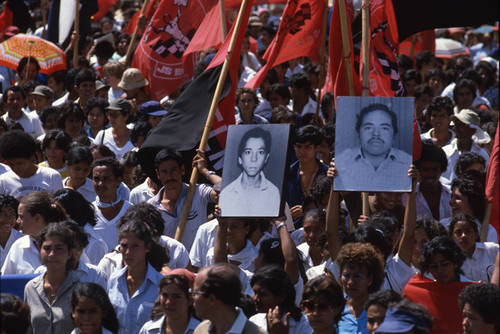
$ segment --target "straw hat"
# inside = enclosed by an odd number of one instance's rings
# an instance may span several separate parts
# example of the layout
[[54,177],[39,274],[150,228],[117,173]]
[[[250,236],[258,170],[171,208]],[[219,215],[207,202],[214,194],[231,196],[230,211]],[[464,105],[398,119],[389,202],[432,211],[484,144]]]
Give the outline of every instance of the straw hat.
[[137,68],[129,68],[123,73],[121,81],[119,82],[118,87],[123,89],[126,90],[130,90],[146,86],[150,83],[149,82],[142,74]]

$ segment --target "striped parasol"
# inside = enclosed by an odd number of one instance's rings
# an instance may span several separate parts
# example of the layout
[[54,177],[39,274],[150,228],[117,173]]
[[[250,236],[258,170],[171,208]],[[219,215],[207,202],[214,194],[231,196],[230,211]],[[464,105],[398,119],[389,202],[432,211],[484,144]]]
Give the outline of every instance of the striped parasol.
[[1,43],[0,44],[0,65],[13,69],[17,69],[19,61],[25,57],[35,57],[40,65],[40,73],[49,74],[61,70],[66,70],[66,54],[58,47],[54,44],[41,38],[32,35],[18,34]]

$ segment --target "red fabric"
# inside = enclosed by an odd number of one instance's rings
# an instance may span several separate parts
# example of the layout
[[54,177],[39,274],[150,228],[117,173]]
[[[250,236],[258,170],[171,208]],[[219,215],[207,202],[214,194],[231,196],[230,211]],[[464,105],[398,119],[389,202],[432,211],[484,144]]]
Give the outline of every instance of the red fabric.
[[[426,51],[431,51],[433,54],[435,51],[435,38],[436,38],[434,30],[427,30],[418,33],[414,35],[416,39],[414,46],[413,55],[413,60],[415,62],[416,56],[419,52]],[[410,52],[412,43],[413,36],[412,35],[399,44],[399,53],[406,54],[404,55],[410,56]]]
[[[286,4],[287,2],[287,0],[255,0],[254,3],[254,5],[265,4]],[[242,2],[242,0],[224,0],[225,8],[239,8]]]
[[[220,10],[220,6],[218,1],[210,10],[206,15],[198,28],[189,45],[183,57],[184,58],[190,54],[196,52],[205,50],[211,47],[215,47],[217,49],[222,45],[223,41],[222,34]],[[230,28],[229,24],[226,25]]]
[[370,1],[370,35],[371,37],[369,49],[369,86],[370,96],[381,96],[386,97],[403,96],[404,89],[398,71],[397,57],[399,53],[398,36],[397,25],[391,0],[381,0],[379,1]]
[[256,89],[264,79],[269,69],[284,62],[294,58],[308,56],[314,61],[320,61],[319,52],[321,43],[324,17],[324,2],[321,0],[299,0],[288,2],[283,14],[279,28],[263,58],[268,61],[244,87]]
[[424,305],[434,319],[434,325],[431,334],[448,334],[462,333],[462,315],[458,303],[458,296],[462,289],[474,282],[457,282],[442,284],[433,281],[421,275],[417,274],[408,282],[403,292],[403,296],[413,302]]
[[494,143],[491,154],[487,169],[486,183],[485,190],[486,196],[488,201],[492,203],[492,207],[490,219],[490,224],[497,230],[497,234],[500,230],[499,228],[500,210],[499,208],[500,204],[500,153],[499,134],[500,132],[498,126],[500,123],[500,119],[497,123],[497,131],[495,136]]
[[149,81],[151,86],[151,99],[159,100],[177,90],[181,84],[192,77],[194,66],[194,59],[192,55],[183,59],[182,57],[197,28],[208,11],[213,7],[217,0],[188,1],[187,6],[177,5],[170,1],[161,1],[134,54],[132,66],[138,68]]
[[[216,161],[221,153],[220,149],[224,150],[226,143],[228,126],[235,123],[234,110],[235,100],[235,96],[238,80],[238,73],[241,48],[245,34],[248,21],[252,10],[253,0],[248,0],[247,7],[243,15],[241,25],[237,36],[229,66],[228,75],[231,81],[231,90],[227,96],[219,103],[210,136],[212,139],[216,138],[217,144],[212,140],[207,148],[207,156],[210,161]],[[207,68],[207,70],[219,66],[224,63],[227,56],[230,42],[236,25],[233,24],[223,44]],[[219,164],[214,164],[214,168],[218,170],[222,168],[222,161],[219,159]]]
[[4,30],[11,26],[12,26],[13,20],[13,13],[7,5],[5,5],[2,13],[0,13],[0,35],[1,33],[3,38],[3,34]]
[[94,15],[93,14],[93,18],[96,20],[98,20],[102,19],[109,10],[118,0],[98,0],[99,11]]
[[[129,34],[133,34],[135,27],[137,24],[141,11],[142,10],[138,10],[132,17],[124,32]],[[158,0],[151,0],[146,8],[145,12],[146,22],[150,21],[157,7]],[[141,29],[139,29],[139,33],[141,34],[143,33]]]
[[[335,1],[330,25],[329,62],[325,84],[323,90],[324,92],[333,91],[335,104],[338,96],[349,96],[348,86],[347,85],[345,61],[342,40],[342,32],[340,20],[340,11],[338,1]],[[360,80],[353,67],[354,63],[351,27],[354,12],[353,9],[352,0],[346,1],[347,23],[348,30],[346,33],[349,38],[349,42],[350,50],[349,54],[352,66],[351,71],[353,74],[354,96],[361,96],[361,89]]]
[[258,41],[252,37],[250,36],[249,38],[250,46],[249,50],[257,56],[258,48]]

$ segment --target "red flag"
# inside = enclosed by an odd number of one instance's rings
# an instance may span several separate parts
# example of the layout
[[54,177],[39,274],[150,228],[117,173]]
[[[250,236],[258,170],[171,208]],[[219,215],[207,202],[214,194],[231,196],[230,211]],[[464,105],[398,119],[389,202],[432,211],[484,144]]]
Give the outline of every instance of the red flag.
[[150,82],[152,98],[158,100],[174,92],[184,82],[192,77],[194,66],[194,59],[192,55],[183,60],[182,57],[202,19],[218,0],[206,0],[194,1],[180,0],[178,1],[161,1],[140,42],[134,54],[132,66],[138,68]]
[[369,63],[369,90],[371,96],[385,96],[390,97],[399,96],[403,96],[404,89],[399,75],[397,59],[399,52],[397,25],[391,0],[383,0],[379,1],[370,1],[370,30]]
[[[235,96],[238,80],[238,72],[240,60],[241,49],[247,26],[249,17],[251,13],[253,0],[249,0],[247,6],[246,11],[243,15],[241,24],[235,43],[231,60],[229,67],[228,75],[231,81],[231,89],[228,95],[223,99],[219,103],[206,151],[207,157],[216,170],[222,169],[223,160],[222,159],[226,143],[228,126],[235,123],[234,112]],[[234,23],[223,44],[207,68],[207,71],[222,65],[226,58],[235,26]]]
[[258,87],[269,70],[273,67],[294,58],[308,56],[314,61],[320,61],[319,52],[321,43],[324,17],[324,4],[323,0],[298,0],[294,1],[289,1],[284,11],[278,31],[263,57],[267,62],[245,86],[254,89]]
[[[253,5],[268,4],[286,4],[288,0],[255,0]],[[225,9],[226,8],[239,8],[242,2],[242,0],[224,0]]]
[[[335,104],[338,96],[349,96],[349,92],[347,84],[346,74],[346,70],[343,46],[342,41],[342,32],[340,20],[340,11],[338,1],[335,1],[330,25],[329,62],[326,81],[323,91],[334,91]],[[353,73],[354,95],[359,97],[361,94],[361,87],[359,78],[354,70],[354,60],[353,47],[351,35],[351,23],[353,19],[354,12],[352,0],[346,0],[347,28],[347,32],[345,32],[349,38],[349,47],[350,45],[349,55],[351,62],[351,72]]]
[[103,18],[110,9],[118,0],[98,0],[99,11],[94,15],[93,14],[93,19],[95,20],[99,20]]
[[490,223],[499,233],[500,205],[500,146],[499,142],[500,132],[499,128],[500,120],[497,123],[497,129],[491,154],[487,169],[486,183],[485,187],[485,191],[488,202],[490,202],[492,206],[490,219]]
[[475,282],[455,282],[443,284],[438,283],[418,274],[408,282],[404,290],[403,296],[413,302],[424,305],[434,319],[434,324],[431,333],[435,334],[450,333],[462,333],[462,314],[458,304],[458,296],[462,289]]
[[[415,62],[416,56],[419,52],[426,51],[431,51],[433,54],[435,51],[435,30],[426,30],[409,37],[399,44],[399,53],[404,55],[410,56],[410,52],[413,44],[413,60]],[[415,42],[412,41],[415,40]]]
[[[220,8],[219,1],[207,14],[199,26],[190,43],[184,54],[183,58],[187,57],[190,54],[196,52],[205,50],[211,47],[218,49],[223,43],[222,29]],[[231,28],[229,24],[227,24],[227,28]]]
[[[151,0],[146,8],[145,12],[144,14],[146,18],[146,22],[150,22],[153,15],[154,14],[158,4],[158,0]],[[129,34],[132,35],[137,24],[141,11],[142,10],[139,10],[133,15],[124,32]],[[141,29],[139,29],[138,33],[143,33]]]
[[4,30],[10,26],[12,26],[13,20],[13,13],[7,5],[5,5],[3,10],[1,14],[0,15],[0,33],[2,33],[3,35]]

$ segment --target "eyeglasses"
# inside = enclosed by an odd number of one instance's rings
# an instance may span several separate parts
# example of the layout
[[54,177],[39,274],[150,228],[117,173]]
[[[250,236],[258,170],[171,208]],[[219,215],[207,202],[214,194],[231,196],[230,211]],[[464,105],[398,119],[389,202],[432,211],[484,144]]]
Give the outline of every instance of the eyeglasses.
[[366,279],[367,279],[367,277],[361,274],[355,274],[351,276],[350,274],[342,274],[342,280],[343,278],[346,282],[349,281],[352,277],[352,280],[356,282],[360,282]]
[[307,315],[307,313],[313,313],[316,309],[317,311],[318,312],[323,312],[327,311],[331,309],[331,305],[325,302],[321,302],[317,303],[309,300],[305,300],[301,302],[301,307]]

